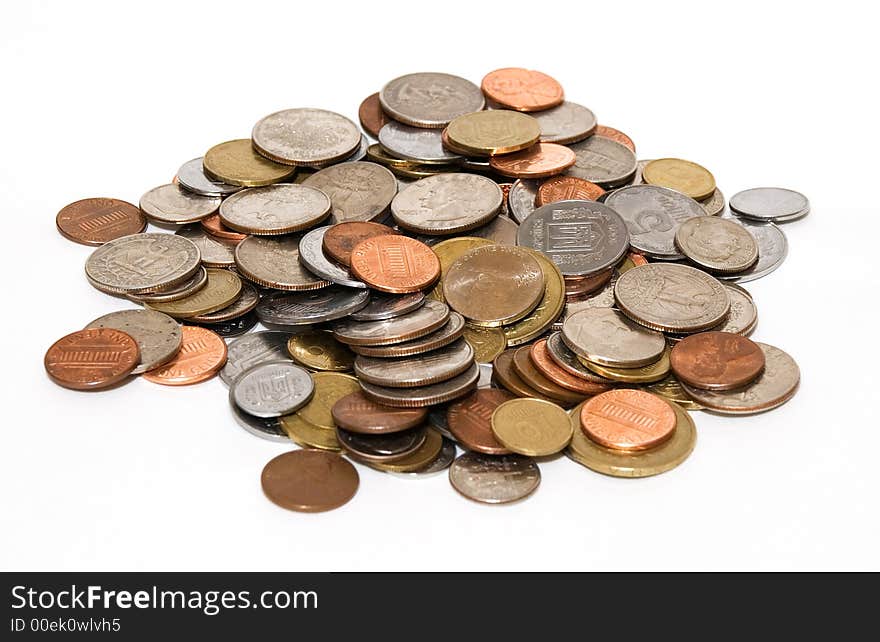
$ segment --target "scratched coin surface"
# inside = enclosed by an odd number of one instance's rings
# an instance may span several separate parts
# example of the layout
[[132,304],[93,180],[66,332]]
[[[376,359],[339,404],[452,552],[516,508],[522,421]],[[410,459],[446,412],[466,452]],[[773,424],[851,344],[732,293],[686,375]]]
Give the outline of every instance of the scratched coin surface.
[[563,102],[564,95],[562,87],[553,77],[539,71],[520,68],[501,68],[488,73],[481,82],[481,88],[483,92],[489,99],[502,106],[519,111],[531,112],[549,109]]
[[379,99],[382,109],[394,119],[412,126],[428,128],[441,128],[446,126],[450,121],[459,116],[482,110],[485,105],[485,100],[479,87],[464,78],[444,73],[421,72],[406,75],[393,79],[384,86],[379,93]]
[[699,201],[702,208],[703,208],[707,215],[716,216],[722,214],[725,208],[725,199],[723,193],[716,187],[711,196],[706,199]]
[[220,206],[222,199],[218,196],[203,196],[183,189],[175,184],[166,184],[155,188],[145,193],[140,199],[139,206],[148,219],[162,223],[175,224],[183,224],[196,222],[216,212]]
[[474,352],[470,345],[462,340],[458,340],[444,347],[420,355],[392,359],[378,358],[359,355],[355,358],[354,371],[360,380],[381,386],[407,388],[427,385],[447,380],[467,370],[474,363]]
[[257,317],[265,324],[284,326],[294,326],[307,325],[339,319],[366,305],[370,294],[365,290],[346,288],[336,285],[318,290],[297,292],[276,292],[262,298],[256,308]]
[[570,146],[576,157],[575,163],[565,174],[587,180],[607,189],[620,186],[626,184],[636,172],[637,164],[635,154],[627,146],[605,137],[594,135]]
[[258,364],[243,373],[234,382],[230,388],[230,396],[241,410],[258,417],[276,417],[296,411],[310,400],[315,388],[312,378],[306,369],[287,361],[271,361]]
[[519,179],[511,186],[508,196],[508,208],[512,218],[521,224],[536,208],[536,200],[539,187],[541,181],[535,180],[527,180]]
[[650,161],[642,170],[642,176],[645,183],[667,187],[682,193],[697,200],[705,199],[711,196],[716,187],[714,176],[705,168],[693,162],[676,158],[663,158]]
[[365,345],[352,346],[352,350],[361,355],[372,357],[380,357],[385,358],[418,355],[436,350],[448,345],[462,336],[466,328],[464,318],[456,312],[450,311],[447,322],[439,328],[421,337],[390,345],[363,346]]
[[675,244],[689,260],[710,271],[721,273],[736,273],[751,267],[758,260],[758,244],[746,228],[724,218],[704,216],[687,220],[681,224],[675,234]]
[[564,144],[569,144],[581,141],[593,134],[597,126],[596,116],[591,110],[579,104],[568,101],[565,101],[554,107],[530,114],[538,121],[541,130],[540,141]]
[[382,224],[365,221],[348,221],[329,226],[322,238],[322,249],[330,259],[347,267],[350,266],[352,249],[361,241],[377,236],[392,234],[398,234],[392,228]]
[[204,172],[203,157],[198,157],[185,163],[178,169],[177,178],[181,186],[187,190],[203,196],[225,196],[236,192],[243,188],[239,186],[213,180]]
[[732,274],[717,274],[717,278],[735,283],[741,283],[754,280],[766,275],[778,268],[786,258],[788,251],[788,243],[785,235],[781,228],[773,223],[760,223],[731,217],[730,220],[746,228],[754,239],[758,247],[758,259],[752,266],[743,271]]
[[130,374],[139,374],[158,367],[170,361],[180,349],[182,341],[182,334],[179,324],[169,316],[158,311],[133,309],[114,312],[101,316],[87,325],[85,329],[98,328],[109,328],[118,330],[129,335],[137,342],[139,354],[139,362]]
[[658,396],[639,390],[631,389],[615,389],[596,396],[588,400],[581,409],[580,416],[582,431],[593,441],[600,445],[614,450],[633,451],[647,450],[657,446],[671,438],[676,428],[676,415],[669,403]]
[[502,189],[491,179],[474,174],[458,173],[447,173],[425,178],[413,184],[398,194],[391,203],[391,211],[396,222],[405,229],[419,233],[443,235],[461,232],[481,226],[499,213],[503,200]]
[[202,160],[203,168],[208,178],[241,187],[252,187],[269,185],[289,178],[294,175],[297,168],[275,162],[262,156],[255,151],[251,139],[237,139],[218,144],[208,150]]
[[408,313],[417,309],[423,305],[425,300],[425,295],[421,292],[400,295],[377,292],[372,292],[368,304],[359,310],[351,314],[352,319],[358,321],[372,321],[385,320]]
[[267,237],[251,236],[239,243],[235,251],[236,266],[242,276],[259,285],[276,289],[290,291],[312,290],[329,286],[330,282],[314,275],[303,266],[299,259],[299,235],[285,235],[278,237]]
[[729,390],[742,387],[751,383],[763,372],[765,365],[764,353],[756,343],[743,336],[727,332],[709,331],[688,336],[676,344],[671,352],[670,359],[672,371],[680,382],[696,388],[708,390]]
[[351,270],[353,275],[374,289],[393,294],[403,294],[423,290],[436,282],[440,276],[440,262],[436,254],[426,245],[414,239],[400,235],[388,235],[370,238],[359,243],[352,251]]
[[506,391],[495,388],[477,389],[465,397],[450,404],[446,411],[447,422],[449,431],[466,449],[491,455],[502,455],[511,454],[510,450],[499,442],[492,431],[491,419],[493,413],[498,406],[517,397]]
[[541,183],[538,189],[535,205],[540,206],[555,202],[566,200],[598,200],[606,191],[600,187],[586,180],[571,176],[555,176]]
[[540,484],[541,476],[538,466],[531,458],[519,455],[492,456],[474,452],[467,452],[455,459],[449,470],[449,480],[454,489],[467,498],[481,503],[494,504],[503,504],[523,499],[535,491]]
[[425,407],[447,402],[462,396],[475,389],[480,373],[478,366],[473,362],[470,367],[462,373],[444,381],[423,386],[408,388],[397,388],[385,386],[381,386],[364,381],[360,384],[366,396],[379,403],[395,407],[412,408]]
[[44,366],[48,375],[56,384],[76,390],[95,390],[110,387],[124,380],[135,368],[139,362],[139,351],[137,341],[125,332],[111,328],[91,328],[72,333],[55,342],[46,353],[44,360]]
[[427,410],[423,408],[394,408],[381,405],[368,398],[359,390],[338,399],[331,408],[331,414],[337,426],[353,432],[365,434],[383,434],[403,431],[423,424],[427,416]]
[[563,450],[569,444],[573,432],[568,414],[559,405],[538,399],[519,398],[510,400],[498,406],[494,411],[491,418],[491,427],[493,433],[500,443],[513,452],[535,457],[552,455]]
[[330,198],[332,205],[330,223],[340,223],[350,221],[373,221],[384,215],[397,192],[397,180],[390,170],[378,164],[364,161],[357,161],[337,164],[323,169],[306,178],[301,184],[321,190]]
[[57,228],[62,235],[71,240],[86,245],[99,246],[117,238],[142,232],[146,227],[147,221],[140,209],[126,201],[110,198],[87,198],[68,204],[57,213],[56,220]]
[[248,314],[255,308],[259,301],[260,296],[255,287],[246,282],[242,281],[240,294],[236,300],[229,305],[214,312],[199,315],[189,318],[189,321],[204,324],[224,323],[235,320]]
[[300,166],[331,162],[344,159],[354,152],[361,143],[361,133],[355,124],[344,116],[328,110],[308,108],[294,108],[273,113],[263,118],[255,124],[252,133],[253,145],[260,154],[281,164]]
[[234,382],[243,372],[256,365],[263,362],[289,359],[287,344],[292,333],[277,331],[259,331],[261,332],[250,333],[236,339],[229,344],[227,361],[220,374],[221,380],[228,385]]
[[329,197],[318,189],[304,185],[294,184],[278,184],[268,186],[244,189],[224,200],[219,210],[221,222],[228,228],[249,234],[266,235],[288,234],[309,228],[327,218],[330,214],[331,205]]
[[443,326],[449,320],[450,310],[446,304],[432,300],[426,300],[422,306],[408,313],[385,320],[359,322],[346,319],[336,323],[333,327],[334,337],[346,344],[362,346],[387,345],[395,344],[424,336]]
[[453,163],[459,160],[460,156],[443,147],[441,130],[435,129],[429,129],[409,126],[395,121],[389,121],[379,133],[378,140],[387,152],[403,159],[410,159],[425,163]]
[[773,187],[761,187],[745,190],[737,193],[732,196],[729,203],[732,212],[738,215],[765,222],[784,222],[798,219],[809,213],[810,207],[809,201],[803,194],[789,189]]
[[347,268],[328,259],[324,252],[323,247],[325,235],[334,226],[325,226],[316,228],[305,233],[300,240],[299,247],[299,259],[307,269],[319,277],[344,287],[366,289],[367,285],[353,277]]
[[239,297],[243,285],[237,274],[228,270],[216,269],[208,269],[208,280],[206,285],[190,296],[170,302],[157,302],[145,303],[148,307],[176,318],[189,318],[220,310],[230,305]]
[[261,475],[261,485],[266,496],[269,500],[283,508],[299,512],[320,512],[335,509],[347,503],[356,493],[359,485],[359,476],[354,466],[338,454],[316,450],[305,449],[285,453],[276,457],[266,464]]
[[511,153],[525,149],[539,141],[541,133],[539,122],[531,116],[514,111],[504,110],[489,110],[470,113],[459,117],[450,123],[443,133],[445,146],[462,155],[482,157]]
[[199,249],[201,263],[206,267],[215,268],[231,267],[235,264],[234,257],[234,250],[237,243],[223,240],[215,237],[205,232],[204,228],[198,225],[187,225],[175,233],[192,241]]
[[182,339],[180,348],[171,361],[142,375],[144,379],[153,383],[170,386],[192,385],[210,379],[219,372],[226,362],[228,352],[226,343],[222,338],[210,329],[195,326],[185,325],[181,327]]

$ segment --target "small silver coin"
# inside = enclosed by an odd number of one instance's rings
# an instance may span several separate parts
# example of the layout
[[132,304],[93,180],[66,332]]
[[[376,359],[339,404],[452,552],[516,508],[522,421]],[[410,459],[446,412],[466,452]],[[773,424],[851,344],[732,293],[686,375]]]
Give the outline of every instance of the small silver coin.
[[323,169],[306,178],[302,184],[322,191],[330,198],[332,206],[332,217],[328,222],[333,224],[350,221],[374,221],[384,216],[398,190],[397,180],[391,171],[376,163],[359,161],[342,163]]
[[784,222],[799,219],[808,214],[810,210],[810,205],[808,200],[803,194],[789,189],[773,187],[761,187],[746,190],[736,193],[730,198],[729,205],[732,213],[765,222]]
[[566,101],[555,107],[529,114],[538,120],[541,130],[541,142],[549,142],[561,144],[569,144],[581,141],[592,135],[596,129],[598,123],[595,114],[589,109],[576,103]]
[[597,184],[606,189],[617,187],[627,184],[633,177],[637,168],[637,161],[633,152],[625,146],[613,140],[600,136],[591,136],[569,147],[576,153],[575,165],[568,169],[564,174],[584,179]]
[[452,487],[465,497],[478,502],[490,504],[500,504],[513,502],[525,498],[537,489],[541,480],[540,470],[534,460],[528,457],[517,455],[492,456],[474,452],[466,452],[454,460],[449,470],[449,479]]
[[234,251],[237,243],[224,241],[207,233],[201,225],[189,225],[178,230],[176,234],[188,239],[199,248],[202,266],[214,268],[222,268],[235,266]]
[[398,194],[391,203],[391,212],[398,225],[413,232],[437,235],[446,235],[473,229],[489,222],[500,210],[503,200],[503,192],[494,180],[475,174],[452,172],[423,178]]
[[453,119],[462,115],[482,110],[485,105],[485,99],[479,87],[464,78],[444,73],[423,72],[410,74],[393,79],[382,88],[379,94],[379,99],[383,110],[394,119],[412,126],[428,128],[443,128]]
[[451,152],[443,146],[441,130],[414,127],[390,120],[379,132],[378,141],[389,154],[404,159],[408,159],[425,163],[450,163],[457,162],[462,158],[457,154]]
[[641,327],[616,310],[605,308],[596,308],[581,311],[566,318],[563,325],[562,338],[569,349],[591,362],[612,367],[636,368],[654,363],[659,360],[666,348],[665,337],[659,332]]
[[177,173],[177,177],[180,185],[187,190],[203,196],[225,196],[236,192],[242,189],[241,187],[210,179],[204,172],[202,157],[198,157],[183,164],[179,169]]
[[508,195],[508,209],[513,219],[521,225],[536,208],[536,204],[537,192],[541,181],[528,179],[518,179],[513,184]]
[[85,329],[100,328],[110,328],[122,331],[131,336],[138,343],[140,362],[130,374],[140,374],[159,367],[169,362],[179,351],[182,340],[180,325],[171,317],[161,312],[145,309],[134,309],[114,312],[101,316],[87,325]]
[[714,216],[719,216],[724,212],[726,203],[722,192],[717,187],[710,197],[699,202],[707,215]]
[[308,325],[342,318],[365,306],[369,299],[369,291],[359,290],[337,286],[331,286],[320,290],[300,292],[280,292],[271,294],[262,298],[256,307],[256,314],[262,323],[280,326],[297,326]]
[[264,362],[280,360],[291,360],[286,346],[293,333],[277,331],[261,331],[242,336],[228,344],[227,362],[220,373],[221,380],[228,385],[232,384],[243,372],[256,365]]
[[456,449],[455,442],[445,437],[444,438],[440,453],[431,463],[424,467],[413,471],[401,472],[391,472],[388,473],[398,477],[415,478],[426,478],[437,474],[449,468],[456,455]]
[[245,189],[225,199],[219,209],[221,222],[228,228],[249,234],[266,235],[288,234],[306,229],[322,221],[330,215],[331,205],[329,197],[318,189],[304,185],[285,183]]
[[257,305],[260,299],[259,293],[255,287],[246,281],[242,281],[242,287],[240,295],[236,301],[226,307],[214,312],[189,318],[187,322],[194,322],[203,324],[220,323],[230,321],[243,316],[251,312]]
[[155,188],[145,193],[140,199],[139,206],[142,212],[152,221],[176,225],[197,222],[216,212],[220,206],[222,199],[218,196],[204,196],[187,191],[175,184],[166,184]]
[[250,415],[239,408],[231,398],[230,404],[234,419],[244,430],[257,437],[270,441],[282,443],[291,444],[291,440],[280,424],[279,419],[274,417],[268,418],[263,418]]
[[297,291],[319,289],[330,285],[329,281],[321,279],[305,268],[299,260],[299,235],[284,235],[276,237],[249,236],[238,244],[235,251],[236,266],[240,274],[247,279],[259,285],[285,291]]
[[723,273],[740,273],[755,264],[758,258],[758,246],[756,240],[747,229],[727,219],[717,217],[703,216],[689,219],[680,224],[675,234],[675,246],[692,262],[712,272]]
[[[636,171],[628,185],[641,185],[645,184],[643,178],[642,174],[644,169],[653,159],[645,159],[637,161],[637,166]],[[607,192],[605,196],[609,195]]]
[[387,320],[362,322],[346,319],[334,325],[333,332],[336,339],[347,344],[362,346],[395,344],[424,336],[439,328],[447,322],[450,314],[448,306],[441,302],[429,299],[421,306],[413,311]]
[[417,407],[426,407],[452,400],[467,394],[476,388],[480,372],[477,364],[473,363],[465,372],[445,381],[424,386],[408,388],[396,388],[376,385],[361,380],[361,386],[365,395],[378,403],[394,407],[412,408]]
[[347,268],[332,261],[325,256],[323,249],[323,242],[324,236],[331,226],[324,226],[310,230],[302,236],[299,245],[299,258],[302,264],[310,271],[321,278],[345,287],[366,289],[367,285],[353,277]]
[[208,328],[220,336],[225,338],[238,337],[246,333],[259,323],[255,313],[251,312],[242,316],[226,321],[211,323],[198,323],[197,325]]
[[[502,245],[512,246],[517,244],[517,239],[518,225],[511,219],[506,216],[498,215],[487,224],[481,227],[468,231],[466,236],[488,239]],[[440,238],[434,237],[435,242]]]
[[718,278],[728,282],[741,283],[751,281],[766,275],[778,268],[786,258],[788,251],[788,243],[785,235],[781,228],[773,223],[760,223],[730,216],[730,220],[742,226],[750,232],[758,246],[758,259],[756,263],[744,271],[733,274],[719,274]]
[[339,427],[336,428],[337,439],[344,450],[352,452],[355,456],[360,457],[368,461],[392,461],[403,457],[416,451],[425,442],[427,429],[424,425],[393,433],[377,434],[363,434],[349,431]]
[[725,283],[730,301],[730,312],[723,323],[712,330],[749,336],[754,330],[758,320],[758,311],[753,299],[745,289],[737,285]]
[[132,294],[127,295],[129,299],[139,303],[149,304],[150,303],[160,303],[180,300],[194,294],[200,290],[207,284],[208,272],[204,266],[200,266],[197,272],[192,275],[189,279],[171,288],[165,289],[155,293],[134,295]]
[[377,321],[390,319],[416,310],[425,303],[425,295],[421,292],[400,295],[377,292],[371,292],[370,300],[366,306],[351,314],[351,318],[356,321]]
[[609,380],[591,371],[587,368],[577,359],[577,355],[565,344],[561,330],[557,331],[548,336],[546,345],[550,356],[554,363],[570,374],[579,378],[596,383],[607,383]]
[[252,416],[266,418],[277,417],[294,412],[306,404],[311,398],[314,392],[314,382],[307,370],[289,361],[280,360],[261,363],[252,367],[243,373],[234,381],[230,389],[230,397],[238,408]]
[[356,353],[364,356],[386,358],[420,355],[445,346],[462,336],[466,326],[464,318],[456,312],[450,311],[448,320],[442,327],[422,337],[388,346],[361,346],[351,345],[350,348]]
[[358,355],[355,360],[354,371],[360,380],[381,386],[407,388],[428,385],[450,379],[468,369],[474,360],[474,350],[466,341],[460,339],[444,347],[410,357],[393,358],[380,358]]
[[252,131],[252,138],[255,149],[262,155],[277,162],[290,165],[307,165],[341,160],[351,155],[360,144],[362,135],[355,123],[343,116],[331,111],[309,108],[285,109],[269,115],[257,122]]

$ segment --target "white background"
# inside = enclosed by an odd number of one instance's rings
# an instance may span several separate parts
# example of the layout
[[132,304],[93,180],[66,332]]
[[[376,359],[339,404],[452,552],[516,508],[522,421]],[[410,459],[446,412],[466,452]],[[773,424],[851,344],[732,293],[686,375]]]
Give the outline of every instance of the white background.
[[[0,100],[0,217],[3,237],[2,410],[0,568],[40,570],[671,569],[879,569],[878,467],[877,226],[877,18],[848,3],[737,3],[727,10],[708,3],[412,2],[401,3],[263,2],[10,3],[0,23],[3,96]],[[355,118],[360,101],[394,76],[422,70],[448,71],[478,82],[487,71],[504,66],[525,66],[549,72],[563,84],[568,98],[593,108],[602,123],[622,129],[636,141],[639,157],[682,156],[711,168],[725,194],[767,183],[802,190],[813,203],[809,218],[783,226],[791,245],[788,260],[776,273],[747,285],[757,301],[761,318],[754,338],[780,346],[798,360],[804,377],[799,395],[780,410],[744,419],[695,414],[700,439],[691,458],[671,473],[643,480],[605,478],[562,458],[542,466],[543,484],[530,500],[504,508],[470,503],[452,491],[445,476],[409,481],[359,467],[361,486],[356,498],[339,511],[311,515],[282,511],[263,497],[259,481],[262,466],[286,447],[254,438],[234,424],[220,380],[178,390],[139,380],[107,393],[76,393],[51,384],[43,372],[42,357],[52,341],[125,303],[91,289],[81,271],[90,249],[67,241],[54,230],[54,215],[65,203],[88,196],[115,196],[136,203],[143,191],[170,180],[179,165],[221,141],[248,136],[255,120],[279,108],[321,106]]]

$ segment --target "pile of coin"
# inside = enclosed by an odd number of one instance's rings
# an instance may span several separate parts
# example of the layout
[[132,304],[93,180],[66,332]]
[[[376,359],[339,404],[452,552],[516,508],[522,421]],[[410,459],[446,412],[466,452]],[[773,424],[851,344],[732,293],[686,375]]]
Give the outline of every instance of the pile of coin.
[[136,373],[153,383],[184,386],[218,376],[229,388],[229,404],[235,421],[254,436],[303,447],[272,459],[262,472],[266,497],[292,511],[321,511],[338,507],[353,497],[360,484],[356,464],[416,478],[447,470],[451,486],[471,500],[492,504],[521,500],[539,487],[541,466],[560,453],[591,469],[618,477],[641,477],[667,471],[684,461],[695,447],[696,427],[688,411],[746,414],[772,409],[790,399],[799,385],[799,368],[785,351],[747,338],[758,324],[756,302],[740,284],[766,275],[783,263],[788,241],[777,224],[807,215],[810,203],[800,193],[780,188],[753,188],[732,196],[729,211],[710,171],[678,157],[638,161],[629,135],[599,123],[590,109],[566,100],[561,84],[542,72],[508,67],[488,73],[479,85],[445,73],[413,73],[393,79],[359,106],[359,126],[343,115],[321,109],[295,108],[272,113],[255,123],[250,138],[222,142],[182,165],[171,182],[146,191],[137,206],[112,198],[88,198],[65,206],[55,218],[59,232],[73,241],[97,247],[86,260],[86,279],[99,290],[142,306],[102,316],[52,345],[44,364],[53,382],[87,391],[120,385]]

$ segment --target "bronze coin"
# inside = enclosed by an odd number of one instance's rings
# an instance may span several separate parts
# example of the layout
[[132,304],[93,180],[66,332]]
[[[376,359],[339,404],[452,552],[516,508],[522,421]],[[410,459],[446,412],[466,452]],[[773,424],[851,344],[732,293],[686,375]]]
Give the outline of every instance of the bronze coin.
[[359,108],[358,113],[360,123],[366,132],[370,134],[373,138],[378,139],[378,134],[382,127],[390,121],[390,119],[381,108],[378,91],[364,99]]
[[382,405],[368,398],[362,392],[358,391],[341,398],[335,402],[331,409],[331,414],[336,425],[351,432],[366,434],[383,434],[399,432],[415,427],[423,423],[427,416],[427,408],[396,408]]
[[362,434],[337,427],[336,431],[338,441],[344,450],[354,455],[360,460],[375,462],[394,462],[405,458],[413,454],[424,444],[427,434],[427,427],[423,425],[400,432],[381,434]]
[[513,360],[513,366],[517,373],[527,384],[555,402],[566,404],[573,404],[581,402],[585,395],[566,389],[547,378],[542,372],[535,367],[530,354],[531,346],[527,345],[517,349],[514,353]]
[[556,400],[544,395],[527,384],[519,375],[515,369],[513,361],[516,349],[508,349],[497,356],[493,362],[493,380],[512,393],[520,397],[530,397],[555,402]]
[[637,151],[631,138],[624,133],[614,128],[602,125],[598,125],[593,135],[609,138],[627,147],[634,153]]
[[143,214],[137,206],[122,200],[111,198],[88,198],[71,203],[60,210],[56,217],[56,226],[61,234],[72,241],[91,246],[99,246],[109,241],[128,235],[140,233],[146,229],[147,221]]
[[565,200],[597,200],[606,192],[603,188],[587,180],[572,176],[555,176],[543,182],[538,189],[535,205],[539,207],[549,203]]
[[614,450],[635,451],[646,450],[657,446],[671,438],[676,428],[676,415],[669,403],[657,396],[640,390],[630,389],[616,389],[591,398],[582,406],[580,415],[582,431],[592,440],[600,445]]
[[535,367],[544,375],[553,382],[562,387],[572,391],[586,395],[595,395],[610,390],[609,385],[589,381],[573,375],[562,368],[553,360],[547,347],[547,339],[541,339],[530,346],[530,357]]
[[59,385],[76,390],[95,390],[110,387],[124,380],[139,363],[140,356],[137,342],[129,335],[121,331],[109,328],[92,328],[78,331],[70,334],[55,342],[48,350],[44,359],[44,366],[50,378]]
[[536,179],[545,178],[559,174],[574,165],[577,159],[575,152],[566,146],[554,143],[543,143],[539,142],[526,149],[511,154],[495,155],[490,158],[490,168],[503,176],[521,179]]
[[349,501],[357,491],[359,484],[359,476],[353,465],[336,453],[319,450],[305,449],[285,453],[276,457],[268,462],[262,471],[261,482],[263,490],[268,499],[283,508],[300,512],[321,512],[340,507]]
[[395,294],[401,294],[419,291],[431,286],[440,277],[440,263],[435,253],[425,244],[414,239],[400,235],[376,236],[360,242],[352,249],[351,268],[353,275],[371,287],[380,291]]
[[340,223],[332,226],[328,229],[323,238],[323,249],[328,257],[346,266],[351,266],[351,253],[355,246],[362,241],[377,236],[398,234],[395,230],[385,225],[377,223],[362,221],[350,221]]
[[498,441],[491,428],[491,417],[496,407],[517,397],[503,389],[486,388],[475,391],[466,397],[451,404],[447,409],[447,421],[449,430],[458,441],[465,447],[471,450],[492,455],[502,455],[512,453]]
[[514,110],[527,112],[545,110],[560,104],[564,99],[563,87],[552,77],[541,72],[522,68],[501,68],[488,73],[481,82],[481,88],[486,97],[498,104]]
[[207,233],[218,238],[231,241],[240,241],[245,239],[248,235],[231,229],[225,226],[221,220],[218,212],[200,220],[200,224]]
[[565,290],[566,296],[581,296],[593,293],[603,288],[611,279],[614,273],[614,268],[592,275],[583,277],[565,277]]
[[728,332],[711,331],[691,335],[678,342],[672,350],[670,357],[672,371],[679,380],[693,387],[708,390],[729,390],[750,384],[761,375],[765,366],[765,355],[757,344],[746,337]]

